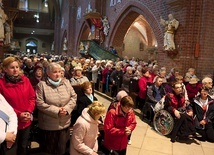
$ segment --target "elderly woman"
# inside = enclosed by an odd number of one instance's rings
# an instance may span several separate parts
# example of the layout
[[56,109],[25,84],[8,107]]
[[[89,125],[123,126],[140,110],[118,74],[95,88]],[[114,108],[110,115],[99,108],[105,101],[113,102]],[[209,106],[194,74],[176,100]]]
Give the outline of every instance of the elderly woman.
[[88,81],[84,82],[81,86],[82,86],[83,96],[82,95],[79,99],[78,97],[77,104],[77,110],[79,114],[79,117],[82,113],[83,109],[87,107],[89,105],[94,101],[97,101],[97,99],[93,94],[92,83]]
[[36,89],[36,87],[39,82],[44,79],[43,68],[42,66],[37,65],[36,67],[35,65],[33,72],[33,76],[32,76],[29,78],[32,85],[35,91]]
[[16,141],[14,145],[18,145],[13,149],[17,148],[16,152],[23,155],[27,154],[27,144],[30,131],[30,126],[32,122],[32,114],[34,110],[35,106],[35,92],[29,80],[26,76],[20,75],[21,71],[20,68],[20,64],[18,59],[14,57],[8,57],[3,60],[3,68],[5,73],[4,77],[0,79],[0,92],[4,97],[8,103],[12,106],[17,115],[18,119],[18,131]]
[[77,100],[77,104],[76,108],[72,113],[72,121],[71,125],[73,125],[76,121],[78,117],[82,114],[83,109],[87,107],[89,105],[94,101],[97,101],[97,99],[93,94],[92,83],[89,81],[85,81],[81,86],[75,87],[74,85],[74,89],[76,89],[76,93],[78,94]]
[[89,81],[87,77],[83,75],[82,74],[83,69],[79,66],[76,66],[74,69],[74,74],[72,78],[70,79],[71,83],[72,86],[77,85],[79,85],[86,81]]
[[64,154],[65,152],[66,143],[69,139],[69,128],[71,121],[71,113],[74,108],[76,104],[77,95],[74,90],[69,81],[65,78],[61,78],[61,66],[56,63],[50,63],[47,67],[47,77],[45,81],[39,81],[36,92],[37,96],[37,107],[39,111],[38,116],[39,127],[41,130],[41,143],[40,145],[43,152],[51,154],[60,155]]
[[138,108],[142,110],[145,103],[146,98],[147,94],[146,95],[147,91],[147,88],[148,84],[152,83],[152,81],[148,68],[144,67],[143,69],[142,67],[141,73],[142,71],[142,76],[138,81],[139,90],[138,94],[139,98],[139,103]]
[[119,64],[118,63],[115,67],[115,71],[114,69],[110,75],[110,80],[113,85],[112,90],[112,97],[116,97],[117,93],[119,89],[120,87],[121,89],[122,80],[124,73],[123,75],[122,66]]
[[109,154],[113,151],[117,153],[114,153],[120,155],[125,155],[126,153],[128,141],[128,137],[136,127],[136,120],[134,112],[132,108],[134,106],[134,102],[130,96],[125,96],[116,104],[111,106],[108,111],[104,122],[104,148],[105,146],[104,151],[105,154]]
[[212,98],[208,95],[209,91],[209,89],[205,87],[201,87],[199,91],[200,94],[194,99],[193,106],[195,116],[196,128],[197,132],[202,135],[201,139],[199,139],[204,141],[207,140],[211,142],[214,142],[214,103]]
[[209,89],[209,94],[212,99],[214,99],[214,91],[213,82],[212,78],[208,77],[204,77],[202,80],[202,85]]
[[168,111],[172,116],[173,117],[175,122],[171,135],[171,142],[175,143],[177,135],[178,136],[181,137],[192,138],[201,136],[196,132],[196,130],[193,121],[193,111],[191,107],[186,105],[185,98],[183,94],[183,88],[181,83],[179,82],[175,82],[172,86],[173,91],[171,93],[167,93],[165,99],[165,104],[164,109]]
[[122,89],[126,91],[128,94],[129,92],[129,87],[130,79],[135,77],[133,73],[133,70],[131,66],[128,66],[126,69],[126,73],[124,74],[122,80],[123,78],[122,85]]
[[97,101],[95,101],[82,111],[82,115],[78,118],[75,124],[74,124],[72,137],[70,145],[70,154],[73,155],[99,155],[97,154],[98,148],[98,144],[97,140],[98,134],[98,127],[99,121],[98,121],[101,116],[105,114],[105,106],[101,103]]

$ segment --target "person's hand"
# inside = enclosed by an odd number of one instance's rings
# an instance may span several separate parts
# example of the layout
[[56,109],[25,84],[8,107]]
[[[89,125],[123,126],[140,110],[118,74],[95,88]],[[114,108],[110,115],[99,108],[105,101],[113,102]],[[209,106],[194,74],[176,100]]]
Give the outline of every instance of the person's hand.
[[180,117],[180,113],[177,109],[176,111],[175,109],[174,114],[176,117],[176,118],[180,119],[181,115]]
[[126,135],[130,135],[131,133],[131,129],[128,127],[126,127],[125,130]]
[[190,101],[189,100],[185,100],[185,107],[189,105],[190,103]]
[[191,110],[187,112],[188,116],[194,117],[193,116],[193,111]]
[[16,134],[15,136],[14,132],[7,132],[6,134],[6,138],[4,139],[8,142],[10,142],[14,143],[16,139]]
[[31,114],[28,112],[23,112],[20,114],[20,118],[21,122],[27,122],[31,121]]
[[97,153],[93,151],[92,154],[93,155],[99,155]]
[[62,116],[60,117],[67,115],[67,113],[68,113],[64,107],[60,107],[62,108],[59,108],[59,116]]
[[201,120],[200,123],[201,125],[205,125],[206,123],[206,121],[205,120]]

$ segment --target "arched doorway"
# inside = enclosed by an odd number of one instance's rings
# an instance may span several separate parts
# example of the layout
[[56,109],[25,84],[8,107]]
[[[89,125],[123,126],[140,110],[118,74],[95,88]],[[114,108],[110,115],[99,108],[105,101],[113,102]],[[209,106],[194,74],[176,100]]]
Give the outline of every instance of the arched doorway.
[[145,60],[152,60],[156,59],[156,54],[157,48],[156,50],[157,45],[157,41],[151,27],[142,15],[139,15],[133,22],[130,26],[125,35],[123,39],[123,49],[121,55],[122,56],[127,56],[130,58],[134,56],[135,58],[139,58]]
[[31,38],[27,40],[26,41],[26,53],[29,54],[36,54],[37,52],[38,41],[32,38]]
[[113,26],[112,24],[110,29],[112,29],[111,33],[106,44],[110,46],[114,46],[114,47],[118,52],[118,53],[121,57],[128,56],[128,58],[132,58],[133,57],[145,60],[147,60],[145,61],[157,59],[158,49],[158,45],[160,45],[161,47],[160,39],[159,35],[161,34],[159,21],[156,20],[154,16],[148,8],[134,4],[127,4],[127,9],[125,6],[117,18],[117,19]]

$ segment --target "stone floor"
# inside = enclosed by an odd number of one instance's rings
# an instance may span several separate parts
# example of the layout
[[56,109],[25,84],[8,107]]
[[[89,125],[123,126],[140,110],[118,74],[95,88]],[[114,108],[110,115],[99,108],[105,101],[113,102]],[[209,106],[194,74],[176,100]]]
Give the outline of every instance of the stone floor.
[[[128,147],[127,155],[214,155],[214,143],[205,142],[201,142],[197,140],[189,140],[181,141],[173,143],[170,142],[170,139],[157,133],[157,132],[153,130],[153,128],[139,118],[140,114],[140,113],[139,109],[135,109],[137,122],[137,126],[135,130],[133,131],[131,139],[132,143]],[[110,100],[108,99],[102,94],[102,96],[96,93],[95,95],[98,99],[98,100],[103,102],[107,108],[110,103]],[[38,147],[38,143],[32,143],[32,148],[34,148]],[[41,155],[41,153],[34,153],[34,155]]]

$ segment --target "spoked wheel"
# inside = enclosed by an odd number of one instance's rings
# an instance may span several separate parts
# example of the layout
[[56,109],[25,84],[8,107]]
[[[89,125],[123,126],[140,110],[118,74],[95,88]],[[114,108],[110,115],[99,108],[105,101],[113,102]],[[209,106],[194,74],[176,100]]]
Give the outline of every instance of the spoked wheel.
[[174,126],[174,120],[170,113],[165,110],[161,110],[157,112],[154,117],[153,122],[154,127],[157,132],[162,135],[166,135],[170,134]]

